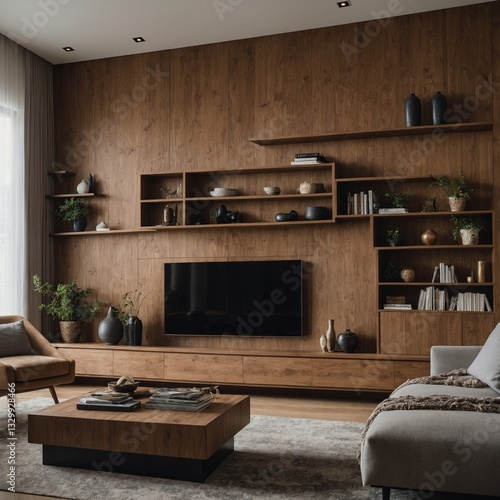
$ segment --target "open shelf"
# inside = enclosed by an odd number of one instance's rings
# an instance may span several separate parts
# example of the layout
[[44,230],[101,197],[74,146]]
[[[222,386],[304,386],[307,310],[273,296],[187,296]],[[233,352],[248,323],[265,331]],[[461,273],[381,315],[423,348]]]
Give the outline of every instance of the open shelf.
[[362,131],[334,132],[305,135],[295,135],[270,138],[252,138],[248,140],[251,142],[263,146],[289,144],[321,142],[333,141],[354,140],[389,137],[394,137],[448,133],[476,132],[489,131],[493,130],[493,124],[489,122],[474,122],[472,123],[449,124],[439,125],[428,125],[412,127],[402,127]]

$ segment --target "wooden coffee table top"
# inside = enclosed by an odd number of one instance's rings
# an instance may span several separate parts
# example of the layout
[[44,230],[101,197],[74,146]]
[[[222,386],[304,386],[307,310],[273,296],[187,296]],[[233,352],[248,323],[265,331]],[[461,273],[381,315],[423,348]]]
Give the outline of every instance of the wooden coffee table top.
[[219,395],[210,406],[199,412],[170,411],[143,408],[147,398],[141,399],[141,407],[131,412],[121,412],[77,410],[76,405],[80,398],[74,398],[46,408],[28,416],[28,442],[49,445],[145,454],[198,459],[207,459],[250,422],[250,397],[238,395]]

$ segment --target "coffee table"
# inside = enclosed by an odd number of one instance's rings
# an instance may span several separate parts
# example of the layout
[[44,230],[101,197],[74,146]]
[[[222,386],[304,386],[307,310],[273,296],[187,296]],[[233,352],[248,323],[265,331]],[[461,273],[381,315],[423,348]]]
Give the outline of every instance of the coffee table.
[[203,482],[234,449],[234,436],[250,422],[250,397],[239,395],[219,395],[212,405],[199,412],[170,411],[144,408],[145,399],[139,408],[132,412],[97,411],[77,410],[76,405],[80,398],[74,398],[28,415],[28,442],[43,444],[43,464],[176,479]]

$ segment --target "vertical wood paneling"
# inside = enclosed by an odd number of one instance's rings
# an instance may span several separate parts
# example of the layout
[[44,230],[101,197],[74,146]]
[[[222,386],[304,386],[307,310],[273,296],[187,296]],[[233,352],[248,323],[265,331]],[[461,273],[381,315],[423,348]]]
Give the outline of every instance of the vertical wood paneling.
[[[500,162],[500,100],[496,86],[464,121],[494,120],[494,133],[455,134],[436,139],[431,136],[262,147],[247,143],[247,138],[320,132],[360,130],[404,126],[404,100],[410,92],[418,93],[424,104],[423,122],[430,123],[430,98],[439,89],[447,96],[450,108],[464,103],[467,96],[475,96],[481,77],[500,83],[500,6],[494,3],[394,18],[381,25],[376,20],[344,26],[60,66],[55,67],[56,161],[75,170],[75,181],[94,173],[99,191],[107,195],[92,202],[91,226],[104,219],[114,228],[130,228],[139,226],[139,173],[150,172],[287,164],[297,151],[319,150],[336,162],[339,176],[446,174],[459,175],[461,169],[475,186],[471,208],[500,208],[500,179],[493,166]],[[329,319],[335,319],[337,334],[349,327],[361,336],[359,350],[375,352],[377,343],[376,269],[368,222],[347,222],[328,227],[305,227],[185,231],[151,234],[53,239],[57,280],[75,280],[98,291],[99,299],[116,305],[124,293],[144,281],[150,293],[142,311],[145,344],[315,351]],[[163,263],[167,261],[297,257],[311,264],[310,280],[306,283],[306,336],[302,339],[259,339],[163,338]],[[395,333],[381,339],[382,350],[389,352],[402,342],[402,352],[423,351],[430,342],[456,340],[451,333],[435,336],[429,331],[457,332],[452,313],[423,326],[417,312],[408,325],[404,316],[381,314],[381,329],[390,322]],[[496,262],[500,262],[499,249],[495,249],[495,281],[500,280]],[[496,293],[494,309],[500,311],[500,298]],[[96,339],[97,323],[93,324],[90,336]],[[413,331],[423,332],[419,338],[411,340]],[[355,49],[347,58],[346,43]],[[496,217],[496,234],[500,223]]]

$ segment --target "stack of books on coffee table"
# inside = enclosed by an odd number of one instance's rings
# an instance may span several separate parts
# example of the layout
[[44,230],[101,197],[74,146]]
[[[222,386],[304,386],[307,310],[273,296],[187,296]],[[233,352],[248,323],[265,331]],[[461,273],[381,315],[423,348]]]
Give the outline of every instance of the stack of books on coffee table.
[[214,401],[215,397],[211,390],[207,389],[189,388],[158,388],[150,397],[149,401],[145,403],[145,408],[181,411],[199,411],[209,406]]
[[105,391],[97,392],[81,397],[77,405],[77,409],[82,410],[118,411],[132,411],[139,407],[141,403],[126,393],[121,393]]

